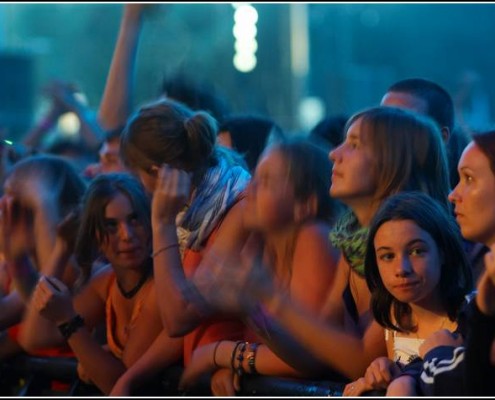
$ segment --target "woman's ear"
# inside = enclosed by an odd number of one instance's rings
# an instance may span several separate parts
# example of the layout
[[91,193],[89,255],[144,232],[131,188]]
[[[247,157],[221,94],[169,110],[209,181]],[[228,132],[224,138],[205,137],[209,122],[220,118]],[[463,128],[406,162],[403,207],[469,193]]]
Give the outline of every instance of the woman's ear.
[[318,200],[315,194],[313,194],[307,199],[303,201],[297,201],[294,207],[294,218],[295,222],[299,223],[304,221],[309,218],[316,216],[318,209]]

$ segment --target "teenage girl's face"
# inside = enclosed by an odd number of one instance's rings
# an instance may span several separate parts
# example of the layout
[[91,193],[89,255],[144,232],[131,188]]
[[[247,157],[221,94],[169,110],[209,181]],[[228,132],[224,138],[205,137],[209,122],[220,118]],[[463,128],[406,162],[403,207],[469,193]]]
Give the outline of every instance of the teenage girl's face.
[[338,199],[351,206],[354,200],[364,200],[368,199],[372,200],[377,187],[376,178],[374,174],[374,163],[372,151],[369,140],[362,130],[362,119],[358,118],[348,129],[345,141],[335,149],[330,152],[330,158],[333,163],[332,178],[330,190],[330,196]]
[[428,232],[422,229],[411,220],[394,220],[383,223],[375,234],[374,244],[378,269],[385,288],[399,301],[419,305],[432,306],[432,301],[438,298],[437,287],[440,280],[442,259],[435,241]]
[[140,268],[149,255],[149,247],[148,245],[149,237],[144,225],[134,210],[127,196],[119,192],[108,204],[105,209],[105,217],[104,224],[107,234],[107,238],[103,240],[100,246],[103,253],[114,268]]
[[268,231],[281,228],[294,221],[294,207],[295,201],[293,184],[289,181],[289,172],[287,162],[281,152],[275,149],[265,153],[258,163],[253,177],[247,191],[245,219],[246,225],[252,228],[264,231]]
[[490,163],[488,158],[475,142],[471,142],[465,149],[461,156],[458,165],[458,169],[460,177],[459,182],[449,196],[449,200],[454,204],[456,219],[460,227],[463,237],[472,241],[483,243],[489,246],[495,242],[495,206],[492,205],[495,198],[495,177],[490,167]]

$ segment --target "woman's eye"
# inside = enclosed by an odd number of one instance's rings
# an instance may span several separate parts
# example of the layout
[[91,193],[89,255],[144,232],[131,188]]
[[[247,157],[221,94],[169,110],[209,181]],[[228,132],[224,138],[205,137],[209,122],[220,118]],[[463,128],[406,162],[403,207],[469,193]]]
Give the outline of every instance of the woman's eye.
[[109,232],[113,233],[117,231],[117,223],[112,221],[106,221],[104,225],[106,230]]
[[379,256],[379,258],[380,260],[385,261],[389,261],[393,259],[393,254],[391,253],[385,253]]
[[425,249],[419,248],[414,248],[416,249],[412,249],[410,252],[411,255],[421,255],[425,253],[426,252]]

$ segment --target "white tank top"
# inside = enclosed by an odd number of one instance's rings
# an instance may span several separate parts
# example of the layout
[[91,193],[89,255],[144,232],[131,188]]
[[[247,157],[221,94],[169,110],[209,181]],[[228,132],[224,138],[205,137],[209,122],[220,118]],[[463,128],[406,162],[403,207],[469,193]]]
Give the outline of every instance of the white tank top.
[[[420,345],[424,342],[424,339],[405,337],[396,336],[397,332],[392,330],[393,344],[393,360],[402,364],[407,364],[419,355],[419,349]],[[385,329],[385,338],[388,342],[389,338],[389,334],[390,330]]]

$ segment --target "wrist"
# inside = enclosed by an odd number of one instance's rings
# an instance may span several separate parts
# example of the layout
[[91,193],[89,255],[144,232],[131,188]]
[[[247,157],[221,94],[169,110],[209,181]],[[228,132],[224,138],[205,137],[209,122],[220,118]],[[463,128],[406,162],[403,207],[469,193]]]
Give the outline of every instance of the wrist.
[[152,229],[153,237],[157,237],[162,238],[165,240],[177,240],[177,228],[175,223],[167,223],[163,221],[156,221],[152,220]]
[[64,338],[65,340],[69,340],[72,335],[77,331],[84,326],[84,319],[78,314],[73,314],[75,315],[65,322],[56,324],[59,331]]
[[229,340],[223,340],[219,342],[219,343],[214,354],[215,358],[214,359],[214,365],[218,368],[231,368],[231,356],[236,344],[237,343]]

